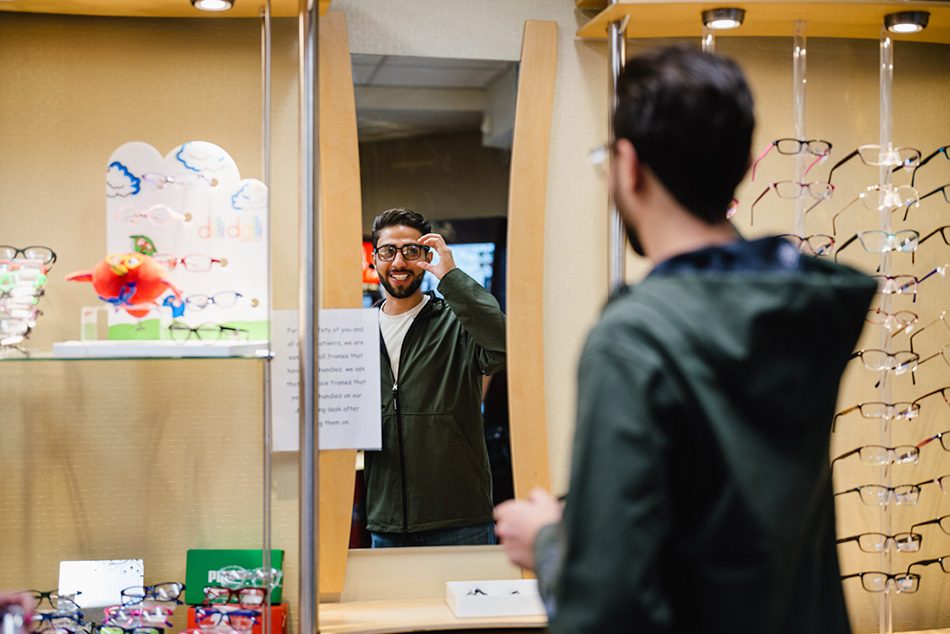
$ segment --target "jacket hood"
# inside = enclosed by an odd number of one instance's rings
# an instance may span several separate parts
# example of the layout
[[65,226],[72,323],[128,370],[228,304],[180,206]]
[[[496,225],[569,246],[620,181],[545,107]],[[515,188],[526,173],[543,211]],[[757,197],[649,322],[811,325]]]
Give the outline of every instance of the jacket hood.
[[[690,376],[688,382],[695,383],[697,378],[743,400],[747,406],[793,422],[795,418],[826,414],[828,407],[833,408],[841,375],[865,323],[866,312],[877,286],[873,279],[853,269],[801,254],[784,239],[771,238],[747,243],[732,256],[718,248],[687,255],[687,265],[673,261],[662,264],[632,291],[640,302],[656,308],[649,329],[684,355],[674,354],[684,373],[711,373],[714,367],[716,376]],[[802,412],[803,403],[814,403],[818,411]]]

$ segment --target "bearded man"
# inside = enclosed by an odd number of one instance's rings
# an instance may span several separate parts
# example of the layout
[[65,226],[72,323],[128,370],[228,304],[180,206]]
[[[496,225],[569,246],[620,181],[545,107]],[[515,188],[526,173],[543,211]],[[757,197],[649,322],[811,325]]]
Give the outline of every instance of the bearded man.
[[[402,207],[385,211],[374,220],[372,235],[375,267],[387,295],[378,306],[381,342],[382,450],[366,452],[364,466],[368,527],[374,547],[492,544],[495,540],[492,518],[492,482],[481,411],[483,376],[501,371],[505,365],[505,317],[493,296],[454,264],[451,250],[422,215]],[[427,270],[440,280],[437,289],[443,297],[421,291],[422,278]],[[433,264],[433,249],[440,259]]]

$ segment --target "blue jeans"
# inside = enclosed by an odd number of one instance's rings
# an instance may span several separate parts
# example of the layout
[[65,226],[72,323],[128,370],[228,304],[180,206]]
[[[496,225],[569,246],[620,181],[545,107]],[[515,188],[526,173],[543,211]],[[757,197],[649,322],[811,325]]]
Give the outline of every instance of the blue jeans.
[[411,533],[395,533],[371,532],[371,548],[377,548],[424,546],[475,545],[492,545],[496,543],[496,538],[494,532],[494,521],[488,523],[462,527],[424,531]]

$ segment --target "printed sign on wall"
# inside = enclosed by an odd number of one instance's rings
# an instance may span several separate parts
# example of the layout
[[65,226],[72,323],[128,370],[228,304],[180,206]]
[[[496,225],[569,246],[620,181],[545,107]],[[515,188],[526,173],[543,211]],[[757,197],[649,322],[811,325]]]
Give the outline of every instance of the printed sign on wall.
[[[322,309],[318,316],[318,396],[316,416],[318,425],[320,449],[381,449],[379,332],[376,309]],[[294,310],[274,311],[274,357],[272,369],[272,398],[273,444],[275,451],[299,451],[299,359],[298,312]]]

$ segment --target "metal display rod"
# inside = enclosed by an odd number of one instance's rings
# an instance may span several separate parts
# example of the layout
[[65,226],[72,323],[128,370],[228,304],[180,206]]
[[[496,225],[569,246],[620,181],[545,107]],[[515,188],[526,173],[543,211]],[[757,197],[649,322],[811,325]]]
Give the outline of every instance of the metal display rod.
[[315,245],[319,244],[320,223],[318,202],[319,145],[317,88],[319,84],[318,71],[318,0],[299,0],[298,9],[299,41],[299,73],[300,189],[298,323],[299,352],[300,428],[299,473],[299,550],[300,554],[299,591],[299,634],[315,634],[318,630],[318,515],[319,465],[318,440],[315,415],[316,408],[317,300],[318,296]]
[[[608,112],[608,137],[611,150],[614,142],[613,116],[618,103],[616,91],[618,80],[625,66],[626,58],[626,31],[629,15],[622,20],[610,23],[608,34],[608,53],[610,66]],[[623,222],[610,192],[608,190],[609,227],[608,270],[609,292],[613,293],[625,283],[625,257],[626,235]],[[612,160],[612,151],[608,151],[607,164],[609,172]],[[611,4],[617,4],[620,0],[611,0]]]
[[[892,146],[892,97],[893,75],[893,43],[886,28],[882,25],[880,43],[880,85],[879,144],[889,157]],[[880,227],[887,233],[891,232],[890,218],[891,212],[884,203],[883,198],[890,187],[892,166],[886,165],[889,161],[883,160],[879,170],[879,186]],[[879,612],[879,634],[893,634],[892,592],[883,592],[880,597]],[[890,372],[884,371],[879,387],[879,398],[886,403],[892,403]],[[890,505],[886,504],[881,507],[879,518],[880,530],[886,531],[887,536],[891,534],[891,518]],[[891,446],[890,426],[887,420],[881,419],[879,426],[879,437],[882,446]],[[881,570],[892,572],[892,559],[890,549],[885,549],[880,556]],[[882,275],[891,275],[889,252],[885,252],[881,254],[880,269]],[[891,486],[890,469],[882,465],[880,475],[883,486]],[[881,332],[882,349],[892,352],[891,337]],[[889,294],[882,294],[881,309],[887,312],[891,310]]]
[[[270,248],[268,248],[268,256],[265,264],[268,293],[268,353],[264,363],[263,419],[263,518],[262,535],[263,547],[262,566],[265,572],[265,581],[270,588],[272,565],[271,557],[272,541],[271,523],[272,515],[271,497],[272,481],[272,414],[271,401],[273,346],[273,302]],[[262,180],[266,190],[267,222],[267,237],[272,236],[270,207],[271,165],[271,125],[272,39],[271,0],[265,0],[260,12],[261,26],[262,128]],[[263,615],[262,628],[263,634],[272,634],[271,604],[271,594],[268,593]]]
[[[806,21],[795,21],[793,29],[793,96],[794,130],[795,138],[803,141],[807,139],[806,134],[806,70],[807,52],[806,48],[807,28]],[[805,237],[804,219],[806,196],[795,197],[795,219],[796,233],[800,236]],[[796,156],[794,178],[797,183],[805,183],[805,174],[809,163],[808,153],[803,148]]]

